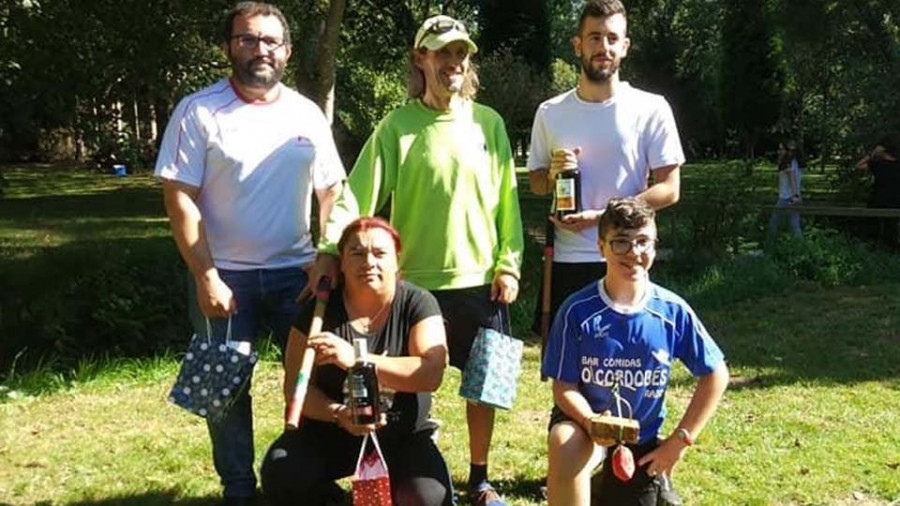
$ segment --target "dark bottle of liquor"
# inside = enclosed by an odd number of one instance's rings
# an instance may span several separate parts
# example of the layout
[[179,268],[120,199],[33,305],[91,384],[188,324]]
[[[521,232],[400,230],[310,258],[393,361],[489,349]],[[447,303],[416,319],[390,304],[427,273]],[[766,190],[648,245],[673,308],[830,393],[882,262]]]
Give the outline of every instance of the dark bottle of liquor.
[[565,217],[571,214],[577,213],[582,211],[581,194],[581,175],[579,170],[576,168],[562,171],[557,174],[555,184],[555,214],[557,219],[561,220]]
[[367,339],[354,339],[355,364],[348,370],[347,381],[349,388],[349,404],[354,424],[363,425],[376,423],[379,417],[379,387],[374,363],[368,361],[367,344]]

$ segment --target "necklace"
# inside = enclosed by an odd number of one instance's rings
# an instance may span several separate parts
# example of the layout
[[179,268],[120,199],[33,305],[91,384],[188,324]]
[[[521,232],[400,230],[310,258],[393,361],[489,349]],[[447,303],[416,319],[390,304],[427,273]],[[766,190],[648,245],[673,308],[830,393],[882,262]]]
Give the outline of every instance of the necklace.
[[[386,309],[391,306],[393,300],[389,300],[382,305],[382,306],[374,315],[366,318],[366,321],[363,321],[364,315],[356,315],[349,319],[353,322],[356,324],[364,334],[370,334],[373,327],[376,327],[378,321],[385,312]],[[345,306],[349,308],[351,307],[345,296]]]

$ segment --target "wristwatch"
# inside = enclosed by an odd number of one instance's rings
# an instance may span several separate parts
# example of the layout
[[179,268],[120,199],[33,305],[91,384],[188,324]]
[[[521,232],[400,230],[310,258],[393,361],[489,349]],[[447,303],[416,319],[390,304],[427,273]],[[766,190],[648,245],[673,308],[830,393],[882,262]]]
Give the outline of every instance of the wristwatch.
[[691,446],[694,444],[694,440],[690,432],[685,428],[681,427],[676,430],[675,435],[677,439],[687,446]]

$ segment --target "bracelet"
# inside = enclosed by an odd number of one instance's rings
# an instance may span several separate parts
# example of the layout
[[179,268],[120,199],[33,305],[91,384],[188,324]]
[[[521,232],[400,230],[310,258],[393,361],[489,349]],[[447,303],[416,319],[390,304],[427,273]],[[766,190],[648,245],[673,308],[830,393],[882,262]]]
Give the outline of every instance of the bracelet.
[[687,446],[691,446],[694,444],[694,440],[690,432],[685,427],[681,427],[676,430],[675,435],[677,439]]

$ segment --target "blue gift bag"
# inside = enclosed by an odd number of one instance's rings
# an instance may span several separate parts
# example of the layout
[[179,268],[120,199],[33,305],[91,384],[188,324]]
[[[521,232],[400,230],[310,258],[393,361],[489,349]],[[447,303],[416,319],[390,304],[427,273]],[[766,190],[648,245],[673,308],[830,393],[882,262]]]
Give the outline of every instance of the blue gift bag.
[[[463,372],[459,395],[469,400],[497,408],[510,409],[515,401],[518,380],[521,372],[521,362],[523,354],[523,342],[495,329],[481,327],[474,341]],[[508,311],[501,311],[506,313],[506,328],[509,329]]]
[[168,401],[210,421],[216,423],[224,419],[240,391],[246,386],[258,357],[257,353],[236,349],[235,342],[231,340],[231,321],[230,316],[224,341],[212,339],[211,325],[207,318],[207,336],[201,336],[195,333],[192,337],[187,351],[182,361],[178,376],[169,394]]

